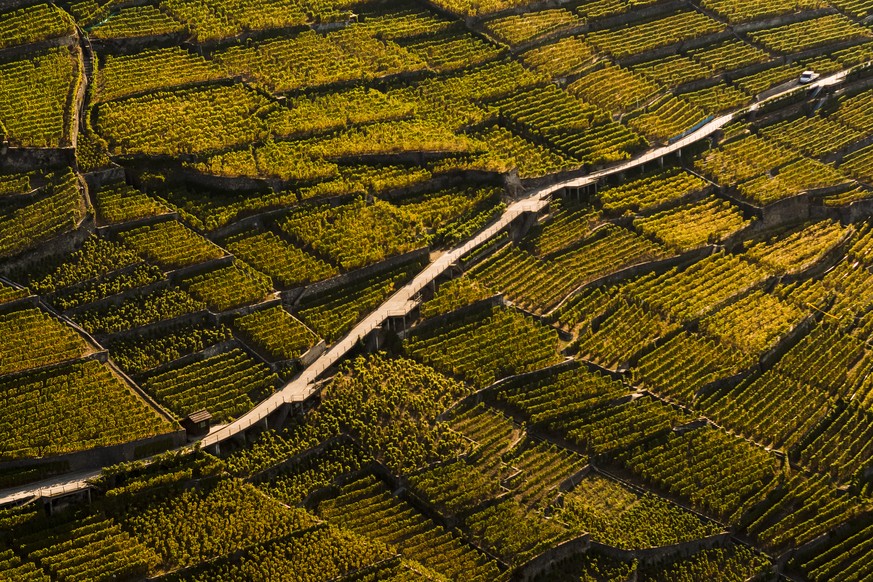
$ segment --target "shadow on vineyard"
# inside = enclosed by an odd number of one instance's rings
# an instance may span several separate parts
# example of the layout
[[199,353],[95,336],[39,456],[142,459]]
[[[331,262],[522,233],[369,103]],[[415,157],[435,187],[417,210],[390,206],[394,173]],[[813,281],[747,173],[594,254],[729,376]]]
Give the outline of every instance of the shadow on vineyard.
[[869,0],[566,0],[318,0],[0,0],[0,580],[396,582],[633,582],[859,582],[873,579],[873,7]]

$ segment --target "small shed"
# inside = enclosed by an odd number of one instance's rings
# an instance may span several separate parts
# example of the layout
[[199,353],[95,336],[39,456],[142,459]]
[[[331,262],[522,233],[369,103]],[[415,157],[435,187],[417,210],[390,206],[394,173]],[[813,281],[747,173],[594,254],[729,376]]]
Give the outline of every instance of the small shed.
[[190,414],[182,420],[182,425],[185,429],[188,437],[201,437],[207,435],[210,430],[212,416],[208,410],[203,409]]

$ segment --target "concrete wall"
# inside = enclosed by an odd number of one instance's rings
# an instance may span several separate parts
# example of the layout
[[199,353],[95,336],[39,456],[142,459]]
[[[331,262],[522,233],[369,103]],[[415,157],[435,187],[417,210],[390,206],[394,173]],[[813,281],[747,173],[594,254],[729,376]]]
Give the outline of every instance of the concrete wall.
[[149,295],[162,289],[169,288],[169,283],[166,279],[162,279],[148,285],[127,290],[117,294],[108,296],[90,303],[81,305],[68,309],[64,313],[69,316],[93,309],[106,308],[112,306],[117,306],[124,302],[127,298]]
[[98,190],[107,184],[118,182],[124,182],[126,179],[125,169],[120,166],[115,166],[107,169],[81,174],[91,190]]
[[266,192],[270,190],[270,185],[266,179],[245,177],[246,176],[233,177],[208,174],[189,168],[184,168],[179,171],[179,175],[187,182],[205,188],[236,192],[250,192],[257,191]]
[[174,220],[178,220],[179,216],[175,211],[171,213],[144,217],[117,224],[108,225],[99,227],[97,230],[102,236],[114,235],[121,231],[125,231],[134,228],[144,226],[149,226]]
[[685,40],[680,42],[618,59],[618,64],[622,66],[627,66],[680,53],[713,44],[733,37],[733,33],[728,28],[726,30],[719,32]]
[[732,534],[725,532],[688,542],[659,547],[633,550],[625,550],[593,541],[590,542],[590,548],[615,559],[622,561],[638,561],[641,565],[657,564],[665,561],[683,557],[687,557],[702,550],[722,546],[730,542]]
[[179,429],[165,434],[112,446],[100,447],[72,453],[39,458],[22,459],[0,463],[0,471],[36,467],[47,462],[68,462],[70,471],[82,471],[111,465],[126,461],[131,461],[148,456],[155,453],[152,447],[159,446],[165,450],[179,447],[185,444],[186,440],[184,430]]
[[873,199],[868,199],[855,202],[846,206],[836,207],[828,207],[816,205],[812,206],[810,210],[810,218],[816,219],[825,218],[832,218],[840,221],[846,224],[859,222],[865,220],[873,215]]
[[87,237],[95,231],[93,216],[89,215],[74,230],[63,233],[40,243],[35,247],[23,251],[14,256],[0,259],[0,275],[8,278],[11,272],[25,269],[32,264],[48,258],[58,256],[75,251],[79,248]]
[[836,10],[831,7],[828,7],[816,10],[808,10],[800,12],[794,12],[756,20],[750,22],[735,24],[732,28],[739,33],[745,33],[784,25],[809,19],[815,17],[836,13]]
[[584,553],[592,546],[589,536],[587,534],[566,541],[543,552],[515,570],[510,579],[514,582],[528,582],[547,572],[555,565],[571,557]]
[[147,335],[155,331],[188,324],[199,324],[205,322],[215,322],[215,316],[206,310],[185,314],[178,317],[159,321],[135,328],[98,336],[101,341],[116,341],[127,338]]
[[141,51],[146,48],[177,46],[183,43],[186,39],[188,35],[183,31],[176,33],[172,33],[157,35],[150,35],[142,37],[134,37],[115,39],[104,39],[92,38],[91,41],[95,51],[98,53],[106,53],[129,54]]
[[650,5],[642,6],[635,6],[632,10],[619,14],[607,16],[589,21],[590,30],[595,30],[612,29],[631,24],[638,21],[649,20],[662,16],[687,7],[687,2],[683,0],[670,0],[665,2],[658,2]]
[[585,284],[576,289],[568,295],[551,310],[548,315],[555,312],[568,301],[582,292],[586,289],[611,286],[623,280],[637,277],[651,272],[662,273],[676,267],[683,267],[698,261],[714,252],[715,247],[708,245],[707,246],[661,260],[651,261],[628,267],[596,279]]
[[[78,43],[78,39],[75,32],[70,35],[57,37],[43,40],[33,43],[11,46],[0,50],[0,61],[5,62],[21,59],[30,59],[35,54],[56,47],[67,47],[74,50]],[[6,10],[1,7],[0,10]]]
[[761,209],[762,221],[763,228],[774,228],[786,225],[796,224],[807,221],[810,215],[811,201],[811,196],[807,192],[802,194],[774,202],[766,206]]
[[418,334],[445,327],[456,321],[464,319],[465,317],[472,316],[496,306],[502,306],[507,304],[502,294],[498,294],[487,298],[479,300],[475,302],[448,313],[432,317],[425,320],[410,329],[401,331],[398,335],[402,340],[412,335]]
[[0,155],[0,171],[7,172],[25,172],[49,167],[64,166],[74,167],[75,161],[75,150],[71,148],[31,148],[9,147],[5,155]]
[[409,263],[417,262],[425,262],[429,259],[430,249],[426,247],[393,257],[369,266],[351,271],[332,278],[305,286],[302,290],[294,289],[281,293],[284,302],[289,305],[295,305],[309,297],[320,294],[361,281]]

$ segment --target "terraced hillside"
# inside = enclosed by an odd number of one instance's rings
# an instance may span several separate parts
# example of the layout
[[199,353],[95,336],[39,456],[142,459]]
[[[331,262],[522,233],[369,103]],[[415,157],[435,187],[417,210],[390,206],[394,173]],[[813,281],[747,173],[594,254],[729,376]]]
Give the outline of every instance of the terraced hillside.
[[572,581],[859,581],[873,579],[873,5],[866,0],[573,0],[558,3],[521,0],[254,0],[0,0],[0,429],[0,579],[25,580]]

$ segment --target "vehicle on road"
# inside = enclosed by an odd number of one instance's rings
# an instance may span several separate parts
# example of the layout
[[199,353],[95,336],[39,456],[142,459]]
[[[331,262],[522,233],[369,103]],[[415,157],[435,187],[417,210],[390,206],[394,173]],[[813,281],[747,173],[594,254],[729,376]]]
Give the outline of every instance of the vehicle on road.
[[807,70],[802,72],[799,78],[800,84],[807,84],[812,82],[819,78],[819,74],[811,70]]

